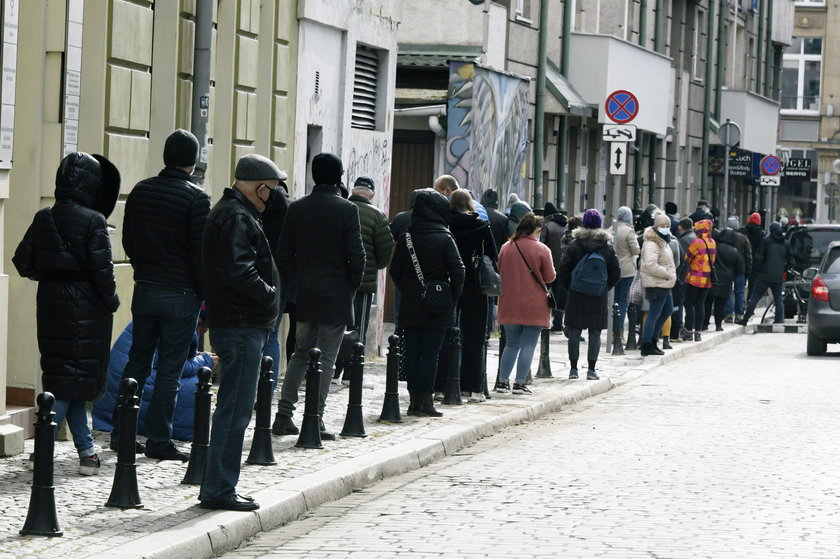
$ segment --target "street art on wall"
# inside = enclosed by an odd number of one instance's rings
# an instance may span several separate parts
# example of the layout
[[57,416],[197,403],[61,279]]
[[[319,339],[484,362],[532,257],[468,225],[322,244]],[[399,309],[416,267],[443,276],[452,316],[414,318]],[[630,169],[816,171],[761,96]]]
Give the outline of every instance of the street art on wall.
[[524,200],[528,130],[528,80],[490,70],[471,63],[453,62],[450,66],[450,75],[447,113],[448,125],[445,170],[457,179],[462,187],[469,188],[479,200],[484,191],[493,188],[499,193],[500,209],[503,209],[508,196],[513,192]]

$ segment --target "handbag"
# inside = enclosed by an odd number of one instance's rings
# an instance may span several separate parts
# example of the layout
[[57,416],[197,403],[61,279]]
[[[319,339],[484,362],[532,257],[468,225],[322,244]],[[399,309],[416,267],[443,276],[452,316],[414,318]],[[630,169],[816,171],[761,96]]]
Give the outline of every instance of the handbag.
[[484,242],[482,239],[481,248],[481,254],[477,253],[473,254],[473,261],[474,275],[477,291],[486,296],[495,297],[499,296],[501,292],[501,280],[500,275],[495,263],[488,255],[484,254]]
[[546,292],[547,304],[550,311],[555,311],[557,307],[556,301],[552,292],[533,270],[530,266],[523,254],[516,241],[512,241],[522,259],[528,268],[531,275],[534,279]]
[[451,289],[449,283],[443,280],[432,280],[425,282],[421,267],[416,255],[410,233],[406,232],[406,245],[421,287],[421,300],[427,310],[434,312],[447,311],[451,311],[454,303]]
[[642,285],[640,273],[640,269],[637,267],[628,295],[628,303],[633,304],[640,305],[643,303],[644,295],[644,288]]
[[709,261],[710,265],[710,277],[712,284],[718,283],[718,279],[715,267],[709,255],[708,245],[705,240],[701,238],[706,248],[706,256]]

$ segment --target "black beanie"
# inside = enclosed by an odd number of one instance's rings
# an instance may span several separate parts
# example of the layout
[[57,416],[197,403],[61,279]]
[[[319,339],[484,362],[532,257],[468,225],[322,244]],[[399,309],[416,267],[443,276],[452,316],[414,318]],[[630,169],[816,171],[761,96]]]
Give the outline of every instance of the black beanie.
[[498,195],[496,191],[492,189],[488,189],[482,194],[480,202],[485,208],[489,208],[498,209]]
[[544,207],[543,215],[547,217],[556,214],[560,213],[559,212],[554,204],[550,202],[547,202]]
[[190,167],[195,165],[197,160],[199,149],[199,143],[196,137],[189,131],[182,129],[178,129],[171,134],[166,138],[163,154],[163,159],[166,167]]
[[672,201],[667,201],[664,208],[666,214],[674,215],[678,212],[678,208],[676,204]]
[[316,184],[336,185],[340,182],[344,171],[342,163],[340,158],[334,154],[330,153],[320,153],[313,158],[312,163],[312,177]]

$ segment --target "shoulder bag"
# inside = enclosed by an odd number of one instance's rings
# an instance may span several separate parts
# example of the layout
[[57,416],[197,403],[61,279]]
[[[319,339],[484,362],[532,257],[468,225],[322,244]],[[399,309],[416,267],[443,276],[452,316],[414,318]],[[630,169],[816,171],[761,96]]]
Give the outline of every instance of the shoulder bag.
[[513,242],[513,243],[530,272],[535,281],[546,291],[547,303],[549,310],[553,311],[556,310],[557,306],[553,293],[548,288],[545,283],[541,280],[530,266],[523,254],[516,241]]
[[715,266],[712,262],[711,256],[709,254],[709,250],[708,245],[703,237],[699,238],[702,240],[706,248],[706,257],[709,263],[710,267],[710,278],[712,283],[714,284],[718,283],[718,279],[716,271]]
[[451,311],[454,303],[451,288],[447,281],[439,280],[432,280],[427,283],[424,278],[422,270],[415,251],[410,233],[406,232],[406,245],[421,287],[421,300],[427,309],[432,312]]
[[484,252],[484,241],[482,240],[480,251],[476,251],[472,256],[476,290],[485,296],[495,297],[499,296],[501,292],[501,281],[499,271],[494,261]]

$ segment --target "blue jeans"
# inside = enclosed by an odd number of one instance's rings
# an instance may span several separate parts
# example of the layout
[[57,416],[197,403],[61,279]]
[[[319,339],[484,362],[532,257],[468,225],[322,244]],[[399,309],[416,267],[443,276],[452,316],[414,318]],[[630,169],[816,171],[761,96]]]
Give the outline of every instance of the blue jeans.
[[95,454],[94,443],[88,424],[86,403],[81,401],[73,401],[61,399],[56,399],[53,409],[55,413],[54,420],[56,424],[56,435],[59,426],[66,419],[68,427],[73,437],[74,444],[80,458],[85,458]]
[[446,331],[445,328],[408,328],[404,328],[405,350],[404,364],[408,391],[412,394],[429,394],[434,392],[439,355]]
[[254,328],[215,328],[210,330],[211,345],[220,358],[220,378],[216,407],[213,415],[209,451],[199,499],[204,500],[224,500],[233,496],[239,479],[245,430],[250,421],[255,401],[262,351],[270,334],[270,329]]
[[669,289],[667,295],[653,299],[649,299],[649,309],[643,332],[641,338],[641,343],[653,343],[658,336],[657,334],[662,330],[664,324],[671,315],[673,311],[672,295]]
[[773,296],[775,304],[775,312],[774,323],[784,323],[784,307],[782,291],[783,286],[783,282],[768,282],[760,278],[755,280],[755,288],[750,299],[744,318],[746,320],[751,317],[760,298],[764,295],[767,289],[769,288]]
[[629,277],[621,278],[615,288],[615,299],[619,306],[619,318],[620,330],[624,331],[624,322],[628,307],[628,299],[629,293],[634,277]]
[[[151,371],[154,355],[158,351],[157,374],[151,401],[146,412],[144,427],[147,437],[147,451],[162,451],[171,446],[172,424],[181,375],[190,347],[196,327],[201,301],[197,294],[187,289],[144,282],[136,282],[132,301],[133,337],[128,360],[121,378],[132,378],[137,381],[142,397],[142,390]],[[113,413],[111,440],[117,442],[119,436],[116,404]]]
[[284,305],[281,300],[281,312],[274,324],[274,328],[270,332],[265,348],[263,350],[263,355],[272,358],[273,362],[271,370],[272,372],[272,388],[271,393],[274,394],[278,382],[280,365],[281,348],[278,334],[283,315],[282,310]]
[[734,282],[734,287],[732,295],[727,301],[726,306],[726,314],[742,315],[744,312],[745,296],[744,298],[746,279],[744,274],[735,275]]
[[515,363],[517,366],[517,370],[515,382],[522,384],[526,381],[536,347],[542,328],[538,326],[511,324],[503,324],[506,338],[506,342],[501,359],[499,375],[501,381],[508,382]]

